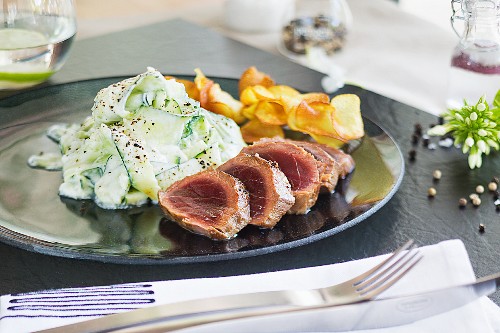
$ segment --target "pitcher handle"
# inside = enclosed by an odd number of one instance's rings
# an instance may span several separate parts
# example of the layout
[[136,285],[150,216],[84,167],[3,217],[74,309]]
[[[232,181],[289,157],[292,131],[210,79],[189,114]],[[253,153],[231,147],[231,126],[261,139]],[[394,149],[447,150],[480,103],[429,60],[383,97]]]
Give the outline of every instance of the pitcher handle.
[[[452,28],[456,35],[460,38],[462,36],[458,32],[455,26],[455,21],[458,20],[463,20],[467,19],[463,16],[463,10],[461,6],[461,1],[462,0],[451,0],[451,4],[452,14],[450,21]],[[457,10],[455,5],[460,4],[460,9]]]

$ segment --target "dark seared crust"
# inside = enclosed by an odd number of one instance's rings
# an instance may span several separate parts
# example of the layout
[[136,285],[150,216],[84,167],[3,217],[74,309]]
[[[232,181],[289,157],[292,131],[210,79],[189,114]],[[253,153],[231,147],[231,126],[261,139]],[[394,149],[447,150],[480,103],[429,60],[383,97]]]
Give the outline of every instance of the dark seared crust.
[[[280,139],[264,139],[257,142],[250,146],[243,148],[242,152],[251,155],[257,154],[261,157],[270,161],[277,162],[280,169],[289,180],[292,186],[292,193],[295,198],[295,204],[289,209],[288,213],[293,214],[306,214],[312,206],[316,203],[321,185],[318,168],[322,165],[312,155],[302,148],[292,143],[284,141]],[[300,186],[297,186],[291,178],[290,173],[290,169],[294,169],[294,166],[286,165],[279,165],[280,161],[274,157],[275,154],[291,158],[296,162],[304,164],[300,166],[309,171],[312,176],[308,179],[302,177],[299,182]],[[297,171],[299,167],[297,164],[294,171]]]
[[333,193],[338,181],[340,173],[342,169],[341,165],[328,153],[323,149],[321,145],[312,142],[302,141],[286,140],[304,149],[315,157],[317,161],[321,162],[319,165],[320,178],[322,189],[322,191]]
[[355,166],[355,162],[351,155],[347,154],[341,150],[336,148],[331,147],[323,144],[318,144],[319,148],[320,147],[332,157],[340,166],[339,175],[342,179],[354,171]]
[[[219,170],[226,172],[242,181],[250,195],[250,199],[251,219],[250,224],[265,228],[270,228],[274,227],[285,213],[293,206],[295,199],[292,194],[291,186],[285,175],[279,168],[275,162],[271,162],[261,158],[257,155],[252,156],[247,154],[242,153],[220,166]],[[265,198],[260,197],[265,194]]]
[[[244,227],[250,222],[250,217],[249,196],[242,182],[228,174],[217,170],[207,170],[185,178],[175,183],[166,190],[159,192],[159,203],[162,209],[168,218],[176,222],[182,227],[195,233],[201,234],[217,240],[225,240],[233,237]],[[195,204],[191,207],[197,206],[196,199],[205,198],[216,201],[218,209],[215,214],[210,215],[208,208],[205,216],[194,216],[189,208],[190,200],[194,200]],[[212,184],[223,189],[223,195],[219,198],[210,197],[207,192],[192,186],[193,182],[203,182],[208,185]],[[198,207],[202,212],[204,207]]]

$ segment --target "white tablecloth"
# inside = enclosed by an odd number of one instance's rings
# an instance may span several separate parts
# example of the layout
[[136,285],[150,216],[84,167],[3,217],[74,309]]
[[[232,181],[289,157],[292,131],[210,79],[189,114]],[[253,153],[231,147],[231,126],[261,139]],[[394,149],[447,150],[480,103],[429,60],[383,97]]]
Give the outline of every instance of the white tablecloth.
[[[387,0],[347,0],[353,15],[353,25],[343,50],[333,56],[333,61],[345,69],[347,81],[437,115],[445,110],[445,100],[447,92],[448,71],[452,51],[458,40],[451,28],[445,29],[401,10],[396,2]],[[279,32],[263,33],[244,33],[228,29],[224,23],[224,0],[186,0],[181,2],[172,0],[148,0],[147,5],[137,1],[128,1],[125,9],[118,0],[110,0],[105,3],[97,0],[77,0],[77,8],[81,13],[79,20],[78,38],[85,38],[177,17],[214,29],[222,34],[267,51],[278,54],[277,44],[279,39]]]

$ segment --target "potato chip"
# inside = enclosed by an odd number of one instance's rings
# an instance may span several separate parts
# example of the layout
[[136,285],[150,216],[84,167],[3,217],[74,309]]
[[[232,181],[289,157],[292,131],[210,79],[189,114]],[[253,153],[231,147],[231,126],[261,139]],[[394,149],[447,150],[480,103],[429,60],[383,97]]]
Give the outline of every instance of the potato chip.
[[267,74],[259,71],[253,66],[245,70],[241,76],[239,82],[239,92],[240,96],[243,91],[248,87],[259,85],[267,88],[275,85],[274,80]]
[[291,87],[283,85],[275,85],[277,86],[272,86],[267,88],[273,95],[276,99],[280,99],[283,96],[297,96],[301,94],[298,91]]
[[195,69],[196,76],[194,82],[195,85],[199,92],[199,98],[200,106],[208,110],[218,114],[221,114],[232,119],[239,124],[243,123],[246,119],[242,113],[243,104],[239,101],[235,99],[228,93],[222,90],[219,84],[215,83],[204,75],[200,69]]
[[337,132],[342,138],[343,140],[347,141],[357,139],[364,136],[364,126],[360,108],[360,100],[358,96],[353,94],[345,94],[341,95],[338,95],[333,98],[330,103],[335,108],[334,119],[334,125]]
[[258,119],[254,119],[249,121],[239,129],[241,129],[242,136],[245,142],[250,143],[257,141],[262,138],[266,138],[279,137],[284,138],[284,132],[282,127],[278,125],[268,125],[261,123]]
[[300,96],[302,100],[307,102],[308,103],[312,103],[316,102],[323,103],[328,103],[331,101],[330,100],[329,96],[323,93],[304,93],[306,94],[301,94]]
[[289,113],[288,123],[292,129],[311,134],[327,136],[340,139],[340,138],[334,127],[333,114],[335,110],[334,107],[329,104],[317,102],[307,103],[306,101],[302,101],[293,112]]
[[196,76],[193,83],[189,80],[175,79],[185,86],[188,94],[191,98],[198,100],[203,108],[231,118],[239,124],[247,123],[240,128],[244,138],[249,143],[264,137],[284,136],[283,125],[287,125],[291,129],[308,134],[318,142],[338,148],[348,141],[360,138],[364,135],[364,125],[361,115],[359,98],[355,95],[350,94],[338,95],[331,99],[327,94],[314,92],[302,94],[294,88],[284,85],[276,85],[273,79],[268,75],[259,71],[254,67],[250,67],[242,74],[239,85],[240,100],[235,99],[216,83],[205,76],[199,68],[195,69]]
[[271,100],[275,99],[274,95],[265,87],[260,85],[251,86],[244,89],[240,95],[240,101],[245,105],[251,105],[258,102],[262,100]]
[[260,101],[257,105],[255,109],[255,117],[261,122],[268,125],[287,125],[287,115],[285,111],[285,107],[283,105],[281,101]]

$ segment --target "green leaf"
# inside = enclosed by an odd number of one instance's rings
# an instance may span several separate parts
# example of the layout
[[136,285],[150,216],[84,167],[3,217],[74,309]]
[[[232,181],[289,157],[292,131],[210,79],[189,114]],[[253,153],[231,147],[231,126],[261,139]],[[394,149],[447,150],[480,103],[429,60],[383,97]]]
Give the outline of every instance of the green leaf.
[[500,90],[498,90],[498,91],[493,102],[493,104],[495,107],[499,107],[500,109]]

